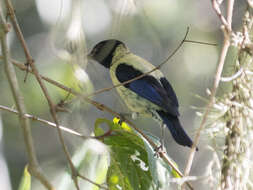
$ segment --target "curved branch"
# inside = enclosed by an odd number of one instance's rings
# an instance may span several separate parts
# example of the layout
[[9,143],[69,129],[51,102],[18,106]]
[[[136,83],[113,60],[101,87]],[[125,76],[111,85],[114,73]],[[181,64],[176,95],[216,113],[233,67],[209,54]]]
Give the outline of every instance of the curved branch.
[[188,176],[190,172],[196,150],[196,147],[199,141],[201,131],[202,131],[204,127],[207,120],[208,115],[212,106],[214,103],[216,92],[219,85],[220,80],[224,65],[226,56],[230,45],[230,32],[232,32],[232,26],[231,28],[233,10],[234,2],[234,0],[228,0],[227,11],[227,17],[226,21],[224,21],[224,17],[222,16],[216,0],[212,0],[213,4],[213,7],[215,11],[224,25],[225,29],[223,30],[224,34],[224,40],[222,48],[219,59],[219,62],[216,70],[215,77],[212,88],[210,97],[209,102],[207,105],[201,121],[200,126],[197,131],[195,136],[193,145],[191,150],[189,156],[184,172],[185,176]]
[[24,116],[26,112],[25,104],[24,103],[24,99],[21,93],[14,68],[10,60],[9,50],[7,44],[7,33],[6,28],[7,26],[3,16],[2,9],[0,9],[0,34],[1,48],[2,52],[5,71],[13,96],[16,106],[18,110],[20,124],[22,128],[23,132],[24,139],[27,152],[29,161],[29,170],[33,176],[37,177],[38,180],[49,190],[54,190],[54,187],[52,185],[44,175],[43,175],[38,163],[33,142],[32,134],[31,132],[29,120],[25,117]]

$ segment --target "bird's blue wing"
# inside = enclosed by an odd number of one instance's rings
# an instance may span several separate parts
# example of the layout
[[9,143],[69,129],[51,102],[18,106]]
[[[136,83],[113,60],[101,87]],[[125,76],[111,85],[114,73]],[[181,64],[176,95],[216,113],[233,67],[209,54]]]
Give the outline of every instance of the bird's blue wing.
[[165,89],[169,97],[175,105],[176,106],[178,107],[179,106],[177,97],[171,85],[168,80],[164,77],[163,77],[159,79],[161,80],[160,81]]
[[[136,80],[124,85],[127,88],[131,90],[140,96],[148,100],[166,110],[171,114],[175,116],[179,115],[177,106],[175,106],[176,104],[172,102],[173,100],[174,99],[170,99],[165,88],[160,84],[156,78],[150,75],[146,75],[140,79]],[[120,82],[124,82],[142,75],[141,71],[137,70],[130,65],[124,64],[126,63],[120,63],[116,69],[116,76]]]
[[131,82],[128,87],[130,89],[136,93],[140,96],[145,98],[154,103],[160,106],[162,106],[162,102],[164,101],[163,97],[159,93],[154,83],[150,83],[151,80],[150,79],[148,76],[145,76],[144,78]]

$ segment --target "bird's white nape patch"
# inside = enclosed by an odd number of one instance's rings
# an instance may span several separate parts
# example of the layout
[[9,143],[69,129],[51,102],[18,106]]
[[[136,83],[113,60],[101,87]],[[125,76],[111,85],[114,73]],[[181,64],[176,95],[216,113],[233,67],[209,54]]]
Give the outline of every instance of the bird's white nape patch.
[[135,154],[130,156],[133,161],[136,162],[134,161],[139,161],[139,164],[138,164],[143,171],[148,171],[149,167],[147,166],[146,165],[144,161],[143,161],[139,158],[137,157],[141,155],[140,154],[139,152],[135,150]]

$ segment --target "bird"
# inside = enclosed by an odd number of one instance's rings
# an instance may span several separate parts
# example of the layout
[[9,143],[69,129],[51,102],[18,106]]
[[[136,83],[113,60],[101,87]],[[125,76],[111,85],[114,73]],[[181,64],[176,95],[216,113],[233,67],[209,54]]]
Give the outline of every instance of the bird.
[[110,75],[113,85],[125,84],[116,87],[116,90],[123,101],[132,113],[135,113],[144,117],[149,117],[160,123],[162,125],[166,125],[175,141],[180,145],[185,146],[192,147],[193,143],[191,139],[184,130],[179,120],[179,103],[175,92],[172,86],[160,70],[157,69],[150,73],[136,80],[132,80],[130,83],[123,83],[140,76],[154,69],[156,67],[143,58],[131,52],[127,46],[122,41],[115,39],[108,39],[100,42],[95,45],[89,54],[88,58],[97,62],[102,65],[110,71]]

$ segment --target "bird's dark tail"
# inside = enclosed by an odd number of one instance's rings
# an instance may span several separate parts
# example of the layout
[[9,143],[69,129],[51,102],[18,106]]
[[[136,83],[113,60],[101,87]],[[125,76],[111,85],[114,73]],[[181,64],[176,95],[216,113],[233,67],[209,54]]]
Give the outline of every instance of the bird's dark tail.
[[157,111],[157,112],[170,131],[175,141],[179,144],[183,146],[185,146],[192,147],[193,143],[189,136],[187,135],[185,131],[181,125],[179,120],[178,117],[173,116],[163,111]]

